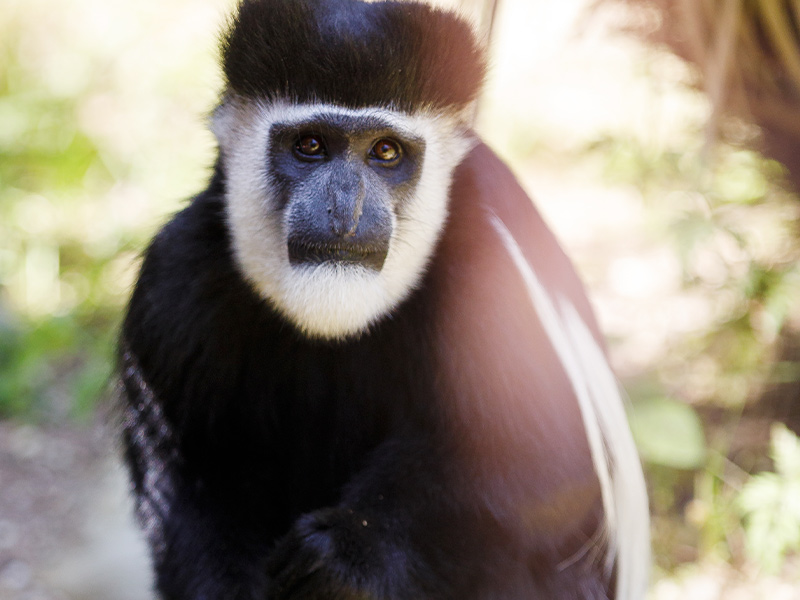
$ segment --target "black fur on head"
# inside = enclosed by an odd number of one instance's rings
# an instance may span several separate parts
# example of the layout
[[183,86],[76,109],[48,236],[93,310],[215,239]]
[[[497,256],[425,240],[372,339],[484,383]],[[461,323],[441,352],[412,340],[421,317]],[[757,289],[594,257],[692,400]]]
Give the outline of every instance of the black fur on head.
[[477,97],[485,72],[485,56],[469,25],[451,13],[414,2],[362,2],[358,0],[243,0],[222,42],[223,68],[229,90],[246,97],[273,99],[283,98],[299,102],[326,102],[350,107],[383,106],[409,111],[426,107],[460,109]]

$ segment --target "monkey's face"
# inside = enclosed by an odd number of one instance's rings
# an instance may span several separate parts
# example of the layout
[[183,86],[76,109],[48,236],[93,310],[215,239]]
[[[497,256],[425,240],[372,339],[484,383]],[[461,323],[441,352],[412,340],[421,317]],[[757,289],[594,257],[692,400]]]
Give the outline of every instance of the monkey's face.
[[263,104],[229,99],[216,112],[213,126],[221,147],[226,180],[228,221],[238,266],[256,291],[308,336],[338,338],[355,335],[389,312],[408,295],[420,279],[442,229],[447,213],[447,199],[452,172],[470,147],[461,121],[454,116],[411,115],[386,109],[349,109],[328,105]]

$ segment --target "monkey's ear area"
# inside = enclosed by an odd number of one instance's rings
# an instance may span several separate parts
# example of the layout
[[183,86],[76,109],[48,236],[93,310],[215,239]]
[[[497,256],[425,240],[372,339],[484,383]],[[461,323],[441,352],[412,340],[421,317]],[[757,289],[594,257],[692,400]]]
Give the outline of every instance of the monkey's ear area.
[[413,112],[427,107],[458,112],[478,97],[486,72],[485,50],[468,23],[453,13],[416,2],[363,2],[359,0],[243,0],[221,37],[222,65],[228,90],[246,98],[287,99],[297,102],[323,102],[354,108],[379,106]]

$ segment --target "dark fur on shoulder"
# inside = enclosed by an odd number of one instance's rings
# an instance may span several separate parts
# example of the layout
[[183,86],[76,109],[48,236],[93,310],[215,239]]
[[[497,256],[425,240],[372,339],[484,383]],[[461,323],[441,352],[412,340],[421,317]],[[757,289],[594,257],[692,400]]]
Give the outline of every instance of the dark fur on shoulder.
[[322,101],[350,107],[389,106],[408,111],[426,106],[461,108],[476,98],[485,75],[485,57],[469,26],[452,14],[422,4],[394,2],[366,3],[354,0],[323,2],[312,0],[244,0],[222,42],[224,72],[230,89],[247,97],[285,98],[301,102]]

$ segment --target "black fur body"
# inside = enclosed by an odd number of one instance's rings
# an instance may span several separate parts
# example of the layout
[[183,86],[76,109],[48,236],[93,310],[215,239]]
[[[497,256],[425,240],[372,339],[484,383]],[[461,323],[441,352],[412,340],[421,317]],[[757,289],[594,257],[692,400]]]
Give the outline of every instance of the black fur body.
[[[124,405],[124,444],[139,516],[151,545],[158,592],[164,600],[596,600],[615,596],[614,568],[606,558],[603,500],[573,386],[496,224],[501,223],[553,298],[567,298],[601,347],[600,336],[576,272],[511,173],[486,146],[477,143],[453,174],[448,217],[421,280],[401,303],[359,335],[327,340],[304,334],[254,289],[237,261],[226,209],[229,172],[222,152],[209,186],[159,232],[147,251],[123,327],[119,351]],[[476,96],[483,73],[483,61],[463,23],[417,4],[246,0],[223,45],[227,95],[269,101],[288,98],[348,107],[427,108],[458,112]],[[372,48],[384,40],[385,61],[378,65]],[[320,59],[313,43],[331,53]]]
[[[469,421],[480,406],[459,408],[473,399],[442,396],[441,374],[460,367],[468,380],[487,360],[479,355],[469,364],[453,366],[440,324],[447,306],[436,293],[458,284],[473,255],[500,252],[496,246],[460,246],[459,219],[451,219],[441,242],[461,254],[464,263],[442,264],[450,254],[438,253],[421,287],[393,314],[356,341],[332,342],[307,340],[252,292],[233,264],[223,213],[224,178],[218,173],[208,190],[199,196],[158,235],[148,251],[123,331],[123,379],[127,398],[125,438],[140,514],[154,549],[158,588],[167,599],[268,598],[541,599],[605,598],[612,585],[593,549],[566,567],[558,567],[589,543],[601,520],[600,500],[576,409],[544,394],[556,394],[563,375],[552,357],[528,355],[506,369],[530,369],[526,412],[512,415],[516,428],[504,422],[502,398],[491,399],[483,423]],[[573,271],[512,177],[485,147],[478,148],[459,170],[457,207],[465,218],[482,209],[481,187],[489,185],[525,220],[513,219],[549,250],[548,271],[568,289],[575,284]],[[507,301],[498,297],[497,312],[485,315],[487,325],[500,318],[529,337],[518,350],[542,343],[541,333],[529,327],[532,314],[505,314]],[[555,502],[539,522],[525,523],[524,503],[536,501]],[[515,483],[505,490],[492,478],[495,468],[510,471]],[[514,283],[497,288],[502,296],[522,292]],[[567,497],[547,497],[567,480]],[[548,384],[534,379],[549,372]],[[464,410],[462,423],[452,414]],[[492,338],[480,340],[491,350]]]

